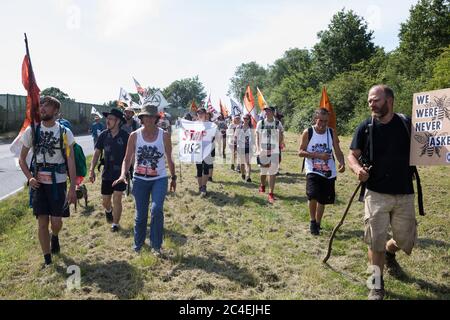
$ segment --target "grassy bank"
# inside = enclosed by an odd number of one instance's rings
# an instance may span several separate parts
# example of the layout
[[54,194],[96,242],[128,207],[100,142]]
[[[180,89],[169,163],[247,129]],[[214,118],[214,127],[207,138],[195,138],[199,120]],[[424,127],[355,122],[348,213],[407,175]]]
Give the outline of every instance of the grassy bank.
[[[265,196],[258,195],[258,167],[253,167],[252,184],[243,183],[238,174],[231,172],[228,166],[215,165],[214,182],[208,185],[210,195],[204,199],[198,198],[194,166],[183,165],[176,194],[168,195],[165,205],[165,258],[157,259],[147,249],[137,256],[131,249],[133,240],[134,206],[132,197],[125,198],[121,232],[116,234],[110,233],[110,225],[106,223],[101,205],[100,183],[88,184],[90,200],[87,208],[81,207],[67,219],[60,237],[62,250],[52,267],[41,271],[42,258],[37,237],[36,222],[26,207],[27,193],[23,192],[0,203],[0,298],[7,299],[272,299],[366,299],[367,262],[365,245],[362,240],[363,232],[363,205],[354,202],[346,221],[335,239],[333,253],[328,265],[322,264],[331,230],[341,217],[350,196],[358,182],[349,171],[339,176],[336,184],[337,200],[335,206],[327,206],[323,224],[323,234],[319,237],[310,236],[304,177],[300,172],[301,162],[296,154],[297,136],[289,133],[287,140],[287,150],[283,155],[281,175],[277,179],[275,206],[269,205]],[[387,299],[450,299],[450,214],[448,192],[450,188],[450,167],[420,168],[424,191],[427,217],[418,217],[419,239],[411,258],[401,252],[398,259],[406,273],[401,280],[386,276]],[[66,291],[66,268],[72,264],[81,267],[81,290]],[[347,152],[350,139],[342,138],[341,147]]]

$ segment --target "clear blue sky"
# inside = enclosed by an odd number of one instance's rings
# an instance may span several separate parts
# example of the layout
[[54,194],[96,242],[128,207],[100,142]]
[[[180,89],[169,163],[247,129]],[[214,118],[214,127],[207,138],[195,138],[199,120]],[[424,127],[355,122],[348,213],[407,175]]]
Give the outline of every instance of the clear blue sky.
[[135,92],[132,76],[136,77],[144,86],[165,87],[175,80],[198,75],[208,92],[212,94],[213,103],[217,104],[218,98],[225,98],[231,78],[237,66],[244,62],[255,61],[265,66],[272,63],[288,49],[293,47],[310,48],[317,42],[317,32],[326,28],[334,14],[344,7],[353,10],[369,22],[369,26],[374,32],[374,42],[389,51],[397,47],[400,24],[408,18],[410,9],[418,0],[359,0],[332,1],[266,0],[229,1],[196,0],[183,1],[179,0],[51,0],[33,1],[18,0],[14,1],[2,1],[0,7],[0,58],[0,93],[25,94],[21,81],[20,70],[24,52],[23,31],[28,33],[33,64],[40,89],[52,86],[58,87],[80,102],[101,103],[118,98],[120,86],[131,92]]

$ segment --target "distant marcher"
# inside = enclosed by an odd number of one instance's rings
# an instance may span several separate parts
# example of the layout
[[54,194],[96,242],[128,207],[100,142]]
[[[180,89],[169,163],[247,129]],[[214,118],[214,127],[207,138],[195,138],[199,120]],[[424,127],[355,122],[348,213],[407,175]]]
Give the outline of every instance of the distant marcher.
[[251,124],[251,118],[249,114],[248,114],[243,117],[243,123],[237,128],[235,132],[237,143],[237,152],[241,168],[241,176],[243,180],[247,182],[251,182],[251,176],[250,178],[251,170],[251,166],[250,162],[253,154],[253,147],[255,143],[255,139],[253,131]]
[[[196,164],[197,173],[197,177],[199,189],[200,196],[203,197],[207,196],[207,183],[209,180],[210,174],[210,170],[213,169],[213,159],[211,153],[200,163]],[[199,108],[197,112],[198,121],[203,122],[208,122],[208,116],[206,110],[203,108]]]
[[129,134],[131,134],[131,132],[136,131],[140,126],[138,119],[135,119],[135,112],[133,108],[132,107],[129,107],[125,108],[124,113],[125,122],[122,126],[121,129],[125,131]]
[[239,173],[240,171],[240,167],[238,164],[237,159],[238,161],[237,152],[237,144],[236,129],[240,126],[241,122],[241,120],[240,115],[236,114],[237,115],[234,115],[232,119],[232,123],[228,126],[227,135],[228,139],[228,143],[231,153],[231,170],[235,170],[236,169]]
[[153,254],[160,257],[163,239],[164,223],[164,219],[163,208],[168,186],[168,181],[165,157],[171,176],[170,191],[176,192],[176,181],[175,166],[172,157],[172,146],[170,134],[157,126],[160,115],[156,106],[149,104],[144,104],[138,116],[142,123],[142,127],[130,135],[125,158],[123,162],[120,178],[113,183],[113,186],[123,184],[126,180],[126,175],[134,157],[135,161],[134,170],[133,188],[132,192],[135,199],[136,210],[134,232],[134,251],[139,252],[144,244],[147,230],[149,203],[151,203],[150,242]]
[[276,175],[279,169],[279,153],[280,147],[284,142],[284,130],[281,122],[274,118],[274,107],[267,107],[264,109],[265,113],[265,118],[261,120],[257,123],[256,134],[256,145],[261,174],[260,178],[261,182],[259,189],[259,193],[265,193],[267,178],[268,176],[269,184],[269,190],[268,199],[269,203],[273,204],[275,200],[274,193]]
[[[73,146],[75,140],[71,131],[55,121],[61,105],[56,98],[46,96],[41,99],[40,108],[41,123],[36,127],[34,143],[32,138],[31,126],[26,129],[21,139],[23,145],[19,160],[19,164],[28,181],[29,186],[33,189],[32,196],[33,213],[36,217],[38,222],[38,235],[45,262],[44,266],[50,265],[52,261],[51,254],[56,254],[60,252],[59,234],[63,224],[62,218],[70,217],[69,205],[76,202],[75,179],[76,173]],[[26,156],[35,143],[36,153],[32,160],[32,171],[27,167]],[[70,186],[67,195],[67,167],[70,175]],[[50,239],[49,224],[51,224],[52,235]],[[33,171],[37,172],[35,177]]]
[[105,129],[103,125],[100,121],[100,117],[97,115],[95,115],[94,118],[94,122],[91,126],[90,131],[93,138],[94,143],[94,147],[95,145],[101,132]]
[[314,235],[320,235],[321,223],[326,205],[335,203],[335,182],[337,174],[335,161],[333,157],[333,150],[339,163],[338,171],[341,173],[345,171],[345,163],[344,156],[341,150],[337,136],[333,129],[328,127],[329,113],[326,109],[321,108],[315,111],[314,118],[314,125],[303,132],[300,145],[299,156],[306,158],[305,165],[305,172],[307,177],[306,192],[308,199],[310,218],[310,232]]
[[95,152],[90,167],[90,175],[89,179],[93,184],[96,178],[95,173],[95,168],[101,153],[104,152],[104,166],[102,174],[101,192],[103,200],[103,205],[107,222],[112,223],[111,232],[117,232],[120,227],[120,221],[122,213],[122,201],[123,193],[126,189],[126,183],[117,184],[113,186],[113,182],[118,179],[121,173],[121,169],[127,146],[129,135],[126,131],[122,130],[121,126],[125,120],[122,111],[114,107],[110,112],[103,113],[106,119],[107,129],[101,133],[95,146]]
[[[368,296],[370,300],[382,300],[385,295],[383,273],[385,263],[388,270],[394,276],[402,271],[396,260],[396,251],[403,250],[407,255],[411,254],[417,239],[417,232],[414,201],[413,171],[409,164],[410,154],[410,133],[411,123],[410,119],[394,113],[394,93],[392,89],[384,85],[378,85],[371,88],[368,94],[368,104],[373,116],[361,123],[356,130],[351,144],[348,158],[351,169],[357,176],[359,181],[366,182],[365,205],[365,234],[364,238],[368,246],[369,263],[373,266],[378,266],[380,274],[379,285],[371,289]],[[392,230],[392,238],[387,241],[389,228]],[[374,280],[378,277],[374,269]],[[368,126],[372,127],[372,135]],[[367,165],[371,166],[369,172]]]
[[217,125],[221,135],[220,134],[220,138],[218,141],[219,150],[221,150],[223,159],[227,158],[226,157],[226,148],[227,142],[226,144],[227,138],[226,140],[227,134],[227,124],[225,119],[223,115],[221,113],[218,118],[216,122]]

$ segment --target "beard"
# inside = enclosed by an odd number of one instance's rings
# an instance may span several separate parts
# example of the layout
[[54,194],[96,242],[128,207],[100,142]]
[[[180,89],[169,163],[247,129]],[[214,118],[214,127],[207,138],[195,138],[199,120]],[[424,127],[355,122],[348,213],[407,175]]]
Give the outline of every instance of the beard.
[[53,116],[51,115],[46,114],[42,115],[41,113],[41,120],[44,121],[49,121],[53,119]]
[[388,104],[386,100],[385,103],[380,107],[378,111],[373,111],[372,113],[374,117],[379,119],[384,117],[384,116],[388,114],[389,110]]

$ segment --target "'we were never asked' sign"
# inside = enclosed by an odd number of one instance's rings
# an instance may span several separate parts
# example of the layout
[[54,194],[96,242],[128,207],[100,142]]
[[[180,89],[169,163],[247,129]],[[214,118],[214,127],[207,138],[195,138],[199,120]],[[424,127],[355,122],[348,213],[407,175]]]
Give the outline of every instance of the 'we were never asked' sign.
[[414,94],[412,114],[412,125],[411,144],[410,165],[450,165],[450,88],[439,90]]

